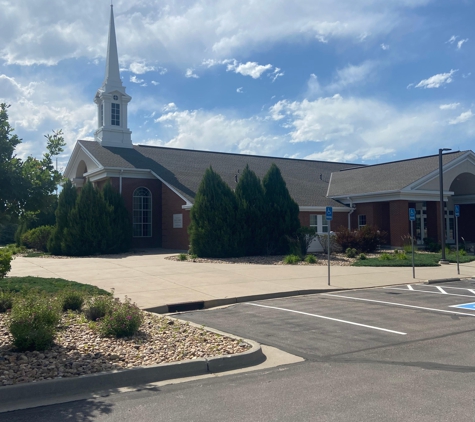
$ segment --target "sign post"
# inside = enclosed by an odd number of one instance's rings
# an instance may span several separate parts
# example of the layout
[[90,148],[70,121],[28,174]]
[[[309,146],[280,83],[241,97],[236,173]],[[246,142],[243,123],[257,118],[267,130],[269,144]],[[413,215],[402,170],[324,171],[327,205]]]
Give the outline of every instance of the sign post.
[[328,262],[328,286],[330,286],[330,244],[331,226],[331,222],[333,218],[333,211],[331,206],[327,207],[326,208],[326,212],[325,216],[328,223],[327,242]]
[[457,264],[457,271],[458,275],[460,275],[459,262],[459,242],[458,219],[460,215],[460,205],[455,205],[454,214],[455,214],[456,224],[456,244]]
[[413,274],[413,278],[415,278],[415,271],[414,252],[414,244],[413,225],[414,220],[415,222],[416,216],[416,209],[414,208],[409,208],[409,218],[411,225],[411,235],[412,255],[412,260]]

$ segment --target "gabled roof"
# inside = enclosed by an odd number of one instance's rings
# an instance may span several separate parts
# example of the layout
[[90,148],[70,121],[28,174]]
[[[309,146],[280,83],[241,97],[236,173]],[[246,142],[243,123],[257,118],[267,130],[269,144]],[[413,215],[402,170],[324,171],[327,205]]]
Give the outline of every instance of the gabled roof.
[[[386,163],[351,169],[346,169],[333,173],[331,179],[328,191],[328,196],[334,198],[356,195],[386,192],[400,191],[425,176],[437,170],[439,166],[439,156],[437,155],[423,157]],[[467,153],[467,151],[456,152],[443,154],[443,165],[447,164]]]
[[292,197],[300,206],[313,206],[322,207],[329,206],[340,207],[344,205],[326,196],[331,173],[338,172],[342,169],[355,166],[355,164],[338,163],[236,154],[136,145],[132,148],[104,147],[94,141],[77,141],[105,168],[144,169],[150,169],[159,177],[192,203],[205,171],[210,165],[232,189],[236,186],[235,176],[245,168],[246,164],[262,179],[273,162],[279,167]]

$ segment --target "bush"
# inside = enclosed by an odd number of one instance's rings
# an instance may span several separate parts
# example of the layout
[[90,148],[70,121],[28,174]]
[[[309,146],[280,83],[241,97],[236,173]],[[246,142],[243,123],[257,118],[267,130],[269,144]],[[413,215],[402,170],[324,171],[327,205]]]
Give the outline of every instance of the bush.
[[359,256],[359,260],[366,260],[367,258],[367,256],[363,253],[362,252]]
[[336,242],[345,250],[352,247],[358,251],[371,253],[375,251],[379,245],[386,243],[387,234],[385,232],[381,232],[375,227],[367,225],[362,227],[356,231],[351,231],[343,226],[339,228],[336,234]]
[[9,328],[10,332],[13,337],[13,345],[20,351],[39,351],[49,349],[53,344],[57,327],[61,316],[59,307],[57,302],[48,297],[30,294],[15,301],[12,308],[9,321]]
[[[337,239],[336,234],[332,232],[330,236],[330,253],[337,252],[341,251],[341,246],[337,243]],[[328,252],[328,235],[326,234],[317,234],[317,238],[323,249],[323,251],[326,255]]]
[[5,313],[12,308],[14,298],[14,294],[10,291],[6,291],[0,290],[0,313]]
[[21,244],[29,248],[47,252],[47,244],[52,233],[54,228],[53,226],[42,226],[26,231],[21,237]]
[[346,257],[351,258],[355,258],[357,254],[357,250],[354,248],[347,248],[345,252],[346,256]]
[[318,262],[317,258],[313,255],[311,254],[309,254],[305,256],[304,261],[310,264],[313,264]]
[[312,227],[302,226],[298,229],[297,234],[297,239],[300,245],[301,252],[302,256],[303,256],[307,255],[310,245],[314,240],[317,236],[316,230]]
[[432,252],[436,252],[434,253],[440,252],[441,248],[441,245],[431,238],[424,238],[423,240],[425,247],[426,251]]
[[462,256],[466,256],[467,253],[466,250],[462,249],[459,250],[459,255]]
[[184,253],[182,253],[178,255],[178,260],[181,261],[186,261],[188,259],[188,255]]
[[407,258],[407,256],[405,252],[400,252],[396,254],[396,258],[399,260],[406,260]]
[[379,257],[378,259],[381,260],[391,260],[392,258],[390,254],[388,253],[382,253]]
[[104,317],[111,312],[114,305],[114,300],[112,296],[96,296],[88,300],[85,308],[84,313],[87,319],[91,321],[96,321]]
[[13,243],[15,240],[15,233],[18,227],[18,225],[7,222],[8,223],[0,224],[0,245],[5,245]]
[[357,235],[357,231],[351,231],[347,228],[343,226],[340,226],[335,234],[336,238],[336,242],[340,245],[343,250],[352,249],[358,249],[359,245],[358,244]]
[[301,261],[301,258],[299,256],[292,254],[284,257],[284,261],[283,259],[284,264],[292,265],[296,264]]
[[67,311],[69,310],[76,311],[80,311],[85,301],[85,297],[82,292],[75,290],[69,289],[62,292],[59,296],[60,303],[63,311]]
[[112,336],[118,338],[132,336],[138,331],[143,321],[143,315],[139,308],[126,297],[125,302],[122,303],[116,300],[111,311],[105,315],[103,319],[99,321],[98,330],[102,336],[107,337]]
[[11,253],[7,250],[0,249],[0,279],[4,278],[8,273],[11,269],[11,262],[13,258]]

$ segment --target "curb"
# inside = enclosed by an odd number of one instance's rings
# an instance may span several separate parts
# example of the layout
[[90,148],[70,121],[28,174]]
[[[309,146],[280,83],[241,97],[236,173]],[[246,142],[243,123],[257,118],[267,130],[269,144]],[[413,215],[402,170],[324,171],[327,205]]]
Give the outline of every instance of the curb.
[[[57,379],[0,387],[0,413],[5,412],[76,400],[93,397],[94,394],[107,395],[114,392],[123,387],[139,386],[156,382],[174,379],[198,376],[244,368],[257,365],[265,361],[266,357],[263,353],[260,345],[252,340],[240,339],[244,342],[251,345],[251,349],[238,354],[217,356],[207,359],[203,358],[122,370],[85,375],[77,377]],[[208,331],[239,340],[239,337],[212,329],[204,328]],[[195,327],[203,327],[196,324]]]
[[471,277],[461,277],[453,278],[437,279],[433,279],[424,281],[424,284],[434,284],[448,282],[452,282],[465,280],[475,278],[475,276]]

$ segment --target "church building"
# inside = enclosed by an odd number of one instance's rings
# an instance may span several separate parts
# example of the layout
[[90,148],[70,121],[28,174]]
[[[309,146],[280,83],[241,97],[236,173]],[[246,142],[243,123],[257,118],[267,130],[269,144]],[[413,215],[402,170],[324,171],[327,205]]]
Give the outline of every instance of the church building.
[[[475,242],[475,154],[469,150],[443,154],[443,195],[445,207],[444,215],[440,212],[439,159],[437,155],[372,165],[352,164],[181,149],[134,144],[127,120],[127,107],[132,98],[128,95],[120,77],[113,11],[111,6],[105,77],[94,98],[97,109],[97,127],[93,141],[77,140],[64,174],[80,189],[87,180],[100,188],[108,181],[121,193],[128,209],[133,229],[133,246],[137,248],[160,248],[187,250],[189,245],[187,229],[190,223],[190,213],[198,187],[206,169],[211,166],[232,189],[236,184],[240,173],[247,164],[261,179],[273,162],[279,167],[292,197],[299,206],[301,224],[314,227],[321,233],[328,232],[329,224],[325,218],[325,207],[333,206],[332,231],[341,226],[356,229],[370,224],[388,233],[388,243],[393,246],[402,246],[404,237],[410,233],[409,208],[416,208],[414,234],[419,245],[427,238],[439,242],[444,235],[448,244],[455,242],[455,226],[454,205],[460,204],[459,233],[468,242]],[[312,246],[313,251],[318,251],[320,246],[316,240]],[[441,217],[445,223],[445,231],[441,234]]]

